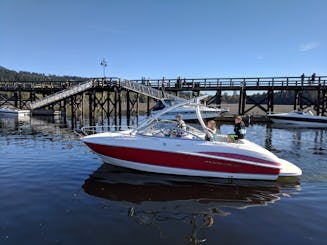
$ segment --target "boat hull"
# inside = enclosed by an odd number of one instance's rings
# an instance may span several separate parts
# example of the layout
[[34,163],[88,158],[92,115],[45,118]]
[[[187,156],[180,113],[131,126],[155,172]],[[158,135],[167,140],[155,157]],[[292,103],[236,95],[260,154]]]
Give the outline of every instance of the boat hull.
[[258,174],[245,174],[239,173],[219,172],[215,172],[199,170],[182,169],[173,167],[166,167],[150,165],[146,165],[142,163],[132,162],[100,155],[104,162],[113,165],[126,168],[147,172],[166,174],[177,175],[187,176],[210,177],[222,178],[241,179],[246,179],[269,180],[276,180],[278,177],[278,175]]
[[213,177],[225,178],[242,179],[274,180],[278,178],[281,169],[275,165],[267,166],[264,161],[255,163],[252,161],[259,160],[251,157],[234,154],[225,154],[223,153],[215,156],[210,152],[189,154],[191,153],[169,152],[127,147],[102,145],[86,142],[87,145],[102,158],[104,162],[114,165],[126,168],[149,172],[168,174],[190,176]]
[[315,116],[307,116],[283,114],[272,114],[267,116],[275,123],[284,124],[291,124],[309,127],[326,127],[327,129],[327,117]]
[[15,116],[19,115],[17,116],[24,115],[29,115],[30,113],[30,111],[28,110],[22,110],[6,109],[0,109],[0,114],[9,115],[17,115]]

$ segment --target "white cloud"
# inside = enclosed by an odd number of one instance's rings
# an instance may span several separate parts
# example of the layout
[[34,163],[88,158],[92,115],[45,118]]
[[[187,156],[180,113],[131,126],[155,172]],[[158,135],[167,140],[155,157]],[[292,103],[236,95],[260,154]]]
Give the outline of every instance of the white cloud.
[[319,47],[320,45],[320,43],[318,42],[310,42],[302,44],[299,46],[299,50],[302,52],[305,52]]

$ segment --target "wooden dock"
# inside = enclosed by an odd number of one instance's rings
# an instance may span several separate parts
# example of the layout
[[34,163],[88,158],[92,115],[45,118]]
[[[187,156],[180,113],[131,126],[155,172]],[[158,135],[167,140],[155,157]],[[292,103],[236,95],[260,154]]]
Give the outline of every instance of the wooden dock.
[[[279,91],[294,91],[294,99],[293,108],[312,106],[318,115],[327,115],[327,76],[306,77],[301,75],[300,77],[268,77],[246,78],[201,78],[175,79],[129,80],[117,78],[97,78],[79,81],[0,81],[0,107],[6,105],[22,109],[45,109],[55,111],[62,111],[70,115],[73,120],[84,117],[86,112],[91,125],[95,125],[95,117],[100,116],[104,121],[105,117],[116,125],[122,124],[122,111],[126,111],[127,125],[131,124],[131,118],[139,116],[139,105],[140,101],[147,104],[147,113],[151,112],[150,107],[154,100],[167,99],[180,99],[179,95],[183,92],[191,92],[192,96],[197,96],[201,93],[210,92],[214,95],[206,102],[220,105],[222,101],[222,94],[227,91],[237,91],[239,98],[237,114],[243,115],[248,114],[254,109],[259,109],[264,114],[274,112],[275,105],[274,100],[274,92]],[[250,96],[255,92],[266,92],[266,97],[261,101],[256,101]],[[306,90],[316,94],[315,100],[311,100],[304,95]],[[127,106],[123,110],[122,105]]]

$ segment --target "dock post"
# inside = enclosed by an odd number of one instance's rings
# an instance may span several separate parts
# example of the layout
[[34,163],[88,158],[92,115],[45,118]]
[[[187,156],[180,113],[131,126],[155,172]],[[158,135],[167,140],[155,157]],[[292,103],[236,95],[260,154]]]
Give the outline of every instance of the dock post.
[[81,96],[81,121],[84,125],[84,93],[82,93]]
[[19,87],[18,94],[19,104],[19,108],[22,109],[22,93],[20,85]]
[[244,115],[246,102],[246,97],[247,97],[245,88],[243,88],[242,103],[242,111],[241,115]]
[[300,108],[303,109],[303,91],[300,91],[299,96],[299,100]]
[[245,111],[246,97],[246,92],[245,87],[242,86],[240,89],[239,102],[238,114],[241,115],[243,115]]
[[151,97],[147,96],[147,116],[150,116],[150,98]]
[[63,102],[64,117],[64,121],[63,119],[65,126],[67,123],[67,112],[66,111],[67,99],[64,99]]
[[118,118],[117,107],[118,95],[119,97],[118,93],[118,89],[119,88],[115,87],[114,96],[114,105],[113,105],[115,109],[114,118],[114,123],[117,128],[118,122]]
[[319,115],[320,115],[321,111],[320,113],[320,108],[322,103],[320,102],[322,102],[321,99],[321,87],[319,83],[317,91],[317,95],[316,110],[316,114]]
[[136,94],[137,98],[137,102],[135,103],[137,103],[136,108],[137,106],[136,111],[136,123],[138,126],[139,120],[139,93]]
[[72,96],[70,100],[71,112],[71,128],[74,129],[75,116],[74,105],[74,96]]
[[121,130],[122,120],[122,111],[121,96],[121,90],[119,87],[118,100],[118,109],[119,121],[119,125],[118,130]]
[[241,115],[242,101],[242,87],[240,90],[239,99],[238,114]]
[[36,100],[36,96],[35,91],[31,91],[30,94],[30,102],[32,102]]
[[110,126],[110,92],[108,87],[107,94],[107,125]]
[[92,91],[94,90],[90,91],[88,95],[89,95],[89,124],[90,126],[94,126],[93,119],[93,97],[92,99],[94,91]]
[[66,105],[67,103],[65,98],[63,101],[63,108],[65,116],[66,117],[67,116],[66,113]]
[[294,106],[294,110],[296,110],[299,105],[300,110],[301,109],[303,109],[303,91],[301,90],[297,90],[295,91]]
[[217,105],[221,106],[222,98],[222,92],[220,88],[218,91],[217,89],[215,96],[215,100]]
[[267,107],[267,111],[271,113],[274,112],[274,92],[272,88],[271,87],[268,91]]
[[97,92],[95,88],[93,91],[93,106],[92,111],[93,109],[93,115],[94,125],[95,127],[97,117],[98,113],[97,115],[97,101],[98,103],[97,98]]
[[293,110],[296,110],[299,102],[299,90],[295,90],[294,93],[294,99]]
[[325,114],[327,107],[327,90],[325,89],[323,89],[322,92],[322,108],[321,112],[322,111],[321,115],[324,116],[325,116]]
[[14,93],[14,107],[17,108],[18,106],[18,94],[16,90]]
[[243,115],[245,111],[246,97],[247,97],[246,94],[246,89],[243,87],[240,88],[239,104],[239,115]]
[[105,101],[106,103],[105,95],[105,91],[103,89],[103,84],[102,86],[102,90],[101,94],[102,92],[101,97],[102,95],[101,102],[101,115],[102,125],[106,124],[104,123],[105,121],[105,111],[106,113],[105,106]]
[[129,128],[130,124],[130,119],[131,115],[130,108],[130,93],[127,89],[126,94],[126,113],[127,125]]

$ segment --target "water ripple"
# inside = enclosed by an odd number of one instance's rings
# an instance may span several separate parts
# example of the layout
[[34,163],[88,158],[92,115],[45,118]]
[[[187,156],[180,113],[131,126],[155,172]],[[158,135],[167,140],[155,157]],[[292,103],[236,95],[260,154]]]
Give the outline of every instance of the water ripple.
[[[327,172],[326,155],[327,135],[325,130],[272,128],[261,125],[253,125],[248,128],[248,139],[271,150],[277,155],[298,165],[303,169],[303,176],[296,178],[281,178],[276,182],[227,180],[156,175],[116,168],[103,163],[68,129],[61,125],[53,124],[37,119],[26,122],[0,120],[0,244],[46,244],[128,244],[132,243],[149,244],[185,244],[196,241],[205,241],[209,244],[259,244],[276,244],[285,241],[296,244],[326,244],[327,240],[324,229],[327,225]],[[220,129],[224,133],[232,132],[232,125],[222,125]]]

